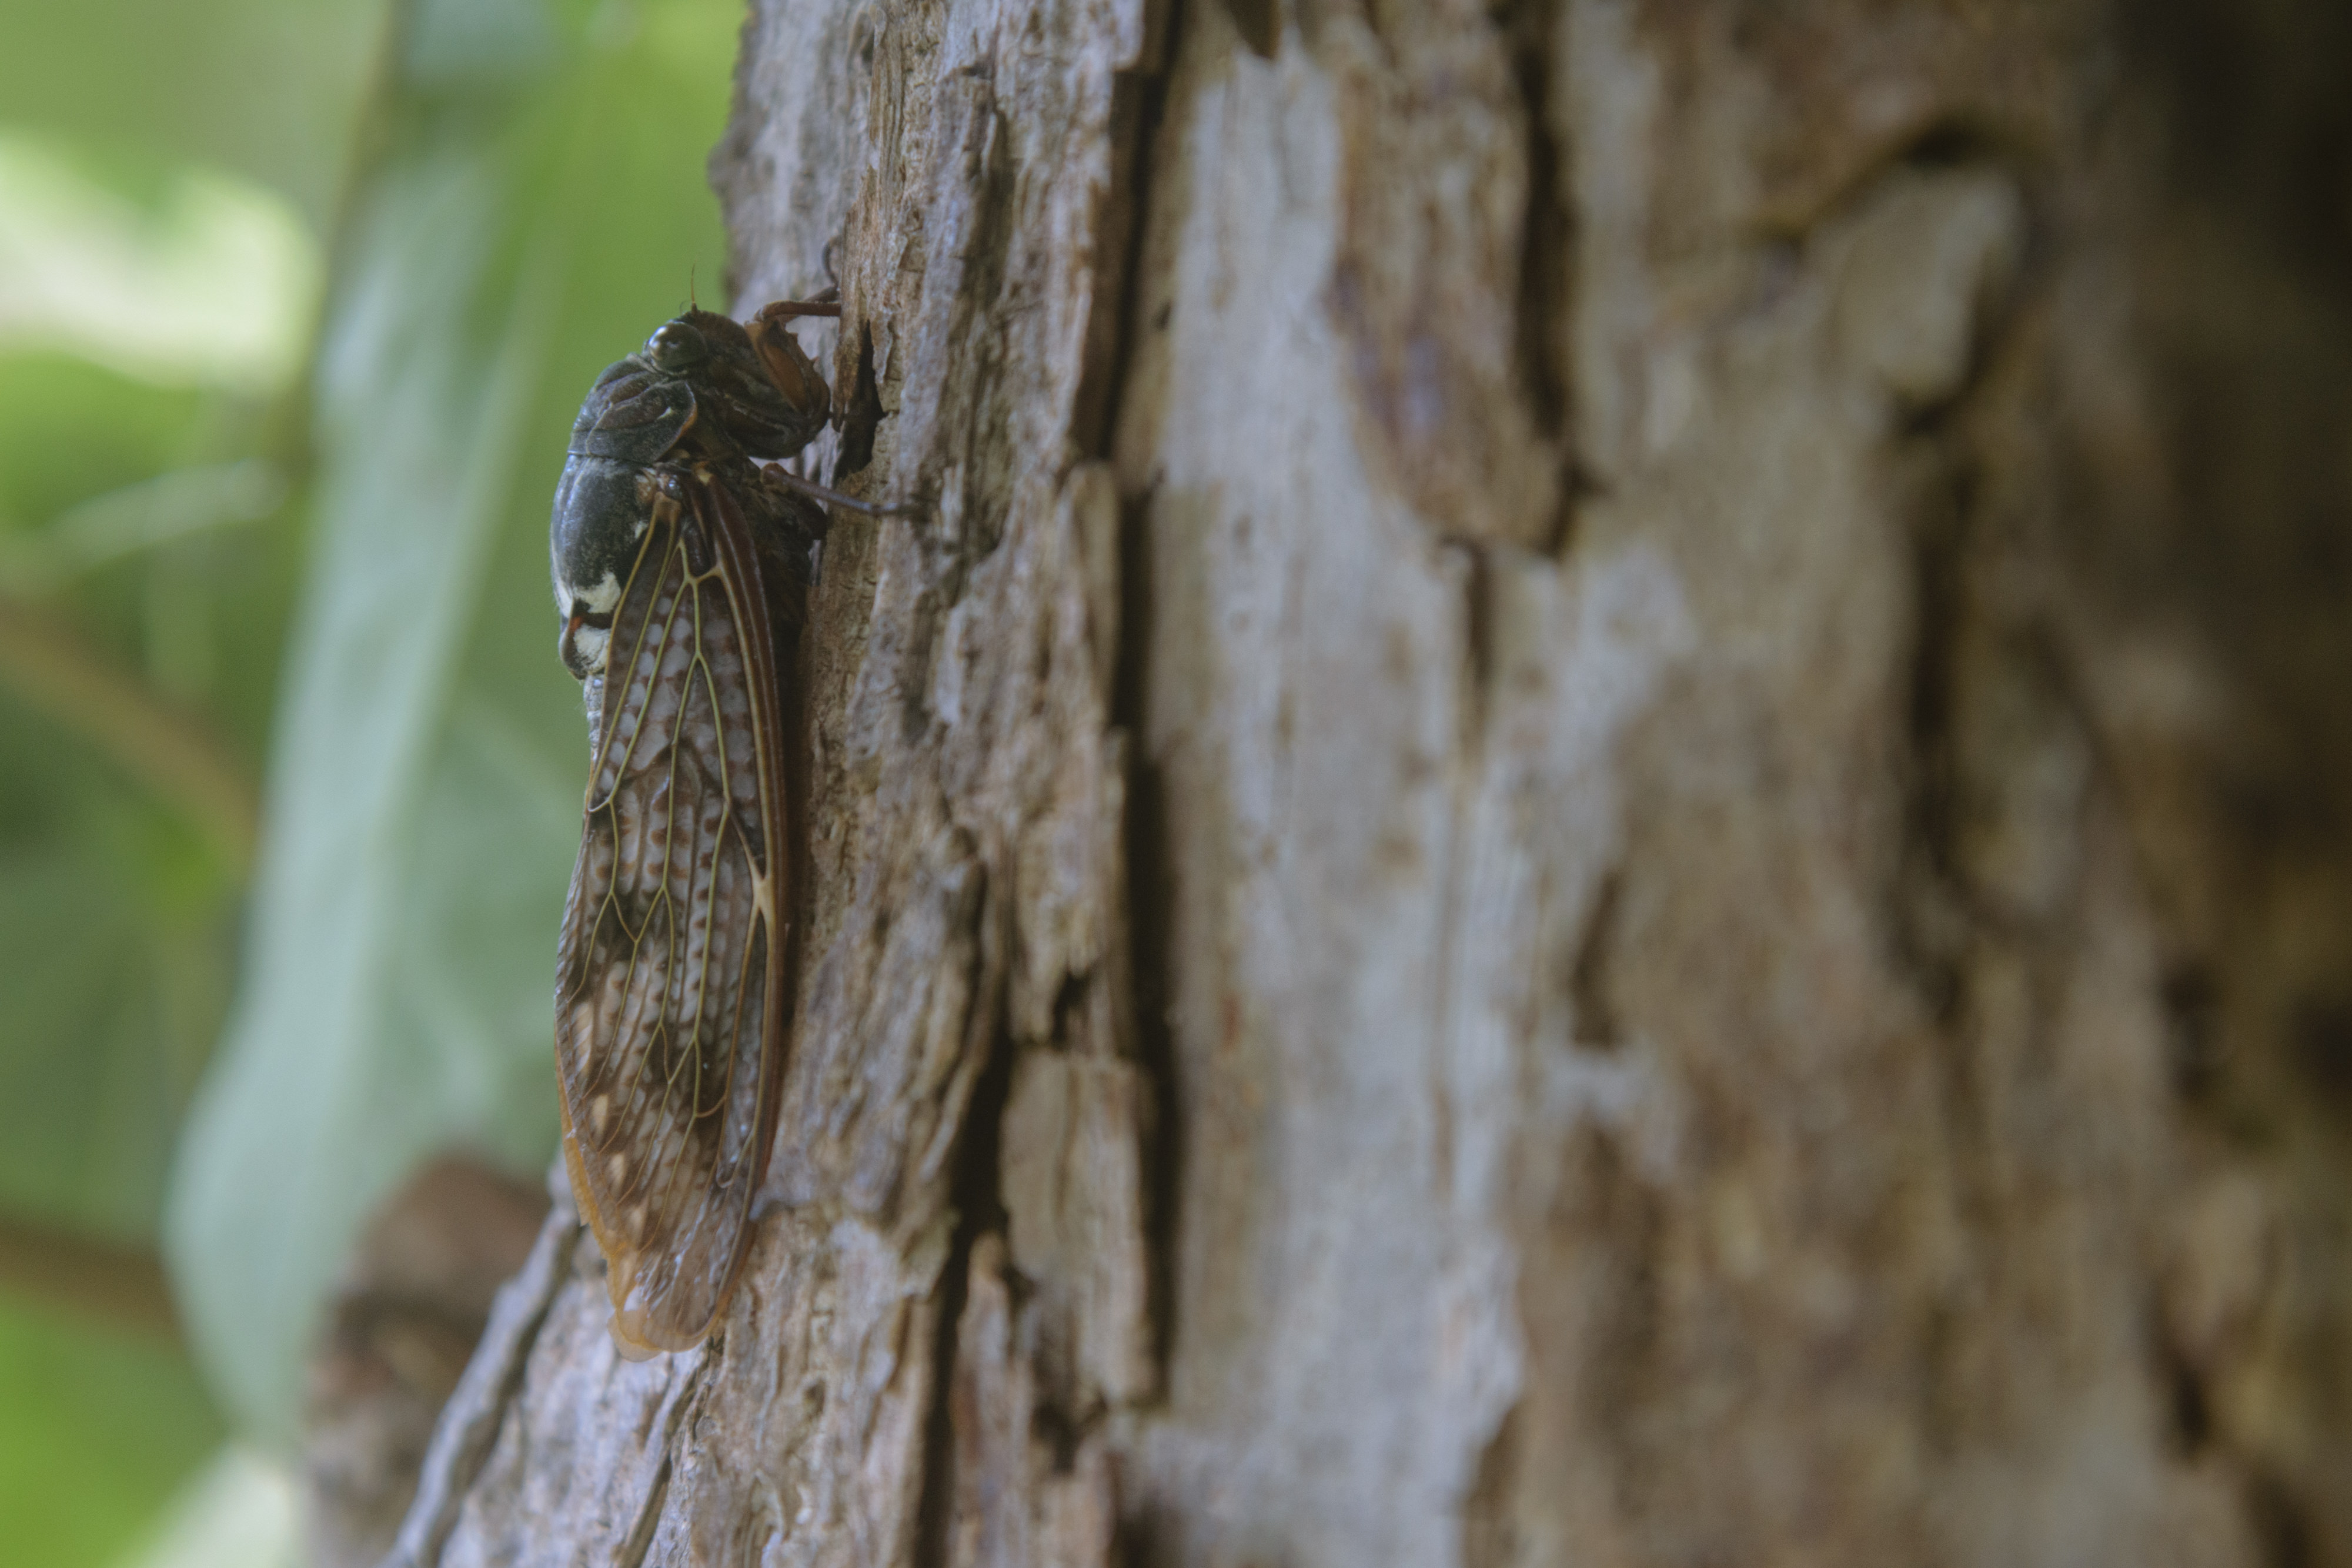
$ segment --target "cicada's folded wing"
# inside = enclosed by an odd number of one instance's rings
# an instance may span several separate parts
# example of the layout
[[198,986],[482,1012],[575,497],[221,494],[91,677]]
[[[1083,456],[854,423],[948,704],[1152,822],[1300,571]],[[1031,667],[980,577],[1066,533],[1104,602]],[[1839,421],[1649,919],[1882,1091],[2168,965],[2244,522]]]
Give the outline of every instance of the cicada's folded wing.
[[788,809],[772,624],[750,527],[724,485],[684,469],[664,469],[636,559],[614,611],[580,853],[567,903],[559,950],[555,1034],[567,1156],[575,1194],[608,1261],[616,1339],[635,1354],[688,1348],[709,1333],[740,1271],[751,1237],[751,1203],[764,1174],[784,1053]]

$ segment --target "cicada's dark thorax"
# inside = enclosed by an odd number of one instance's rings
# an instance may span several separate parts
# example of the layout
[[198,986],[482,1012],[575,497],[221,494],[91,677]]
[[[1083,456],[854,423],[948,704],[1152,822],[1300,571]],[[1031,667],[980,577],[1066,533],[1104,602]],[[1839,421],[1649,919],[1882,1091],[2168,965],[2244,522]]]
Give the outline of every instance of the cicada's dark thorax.
[[[553,586],[562,629],[559,651],[574,677],[585,680],[602,669],[613,610],[638,550],[667,466],[701,472],[731,489],[754,518],[785,524],[808,516],[808,508],[770,503],[754,460],[790,457],[822,428],[830,411],[827,386],[780,319],[762,314],[749,329],[723,316],[697,309],[664,324],[640,351],[610,366],[593,386],[575,422],[553,506],[550,535]],[[793,541],[779,541],[789,578]],[[797,604],[785,606],[788,622],[797,623]]]

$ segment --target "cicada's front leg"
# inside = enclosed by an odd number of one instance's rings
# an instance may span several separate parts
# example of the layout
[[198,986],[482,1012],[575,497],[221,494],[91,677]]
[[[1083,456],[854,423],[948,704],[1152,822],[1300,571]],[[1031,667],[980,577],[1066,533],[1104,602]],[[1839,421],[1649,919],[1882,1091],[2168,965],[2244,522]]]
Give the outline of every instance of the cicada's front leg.
[[755,315],[755,320],[765,319],[781,320],[802,317],[838,319],[842,312],[838,287],[828,287],[814,299],[803,301],[782,300],[772,302]]
[[746,326],[753,350],[788,406],[814,430],[830,418],[831,403],[828,383],[785,324],[801,317],[839,318],[842,309],[837,298],[830,301],[774,301],[760,309]]

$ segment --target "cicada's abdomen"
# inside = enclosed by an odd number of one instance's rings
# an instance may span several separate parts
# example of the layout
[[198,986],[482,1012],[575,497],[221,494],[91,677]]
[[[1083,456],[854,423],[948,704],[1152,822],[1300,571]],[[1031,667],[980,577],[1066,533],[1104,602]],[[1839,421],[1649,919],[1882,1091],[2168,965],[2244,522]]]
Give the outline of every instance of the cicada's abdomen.
[[559,653],[571,674],[584,681],[604,672],[612,622],[625,578],[641,548],[657,480],[654,468],[606,457],[572,454],[567,460],[557,487],[551,527],[551,572],[561,626]]

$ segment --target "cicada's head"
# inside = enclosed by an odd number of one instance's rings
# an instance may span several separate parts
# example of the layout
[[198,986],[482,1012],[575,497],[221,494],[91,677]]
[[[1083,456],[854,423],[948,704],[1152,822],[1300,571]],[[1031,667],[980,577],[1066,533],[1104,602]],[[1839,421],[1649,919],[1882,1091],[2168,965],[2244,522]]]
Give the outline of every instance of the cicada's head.
[[658,328],[639,351],[610,366],[593,387],[574,424],[569,448],[571,454],[647,465],[684,455],[780,459],[794,454],[823,427],[830,411],[826,382],[771,306],[747,328],[722,315],[693,308]]
[[560,647],[566,667],[583,680],[602,670],[613,612],[648,522],[655,497],[677,465],[791,456],[822,428],[830,411],[827,384],[785,327],[788,312],[771,305],[747,328],[725,316],[693,308],[657,328],[639,351],[609,366],[588,393],[572,430],[567,462],[555,495],[551,532],[553,582],[562,630]]
[[791,456],[821,430],[830,412],[827,384],[781,319],[763,310],[748,328],[724,316],[692,309],[656,330],[643,356],[665,364],[675,359],[693,388],[714,446],[719,437],[745,456],[771,459]]
[[551,546],[553,588],[561,625],[559,653],[567,669],[580,680],[603,671],[614,613],[651,516],[660,480],[650,467],[609,458],[575,454],[568,458],[555,494],[551,528]]

